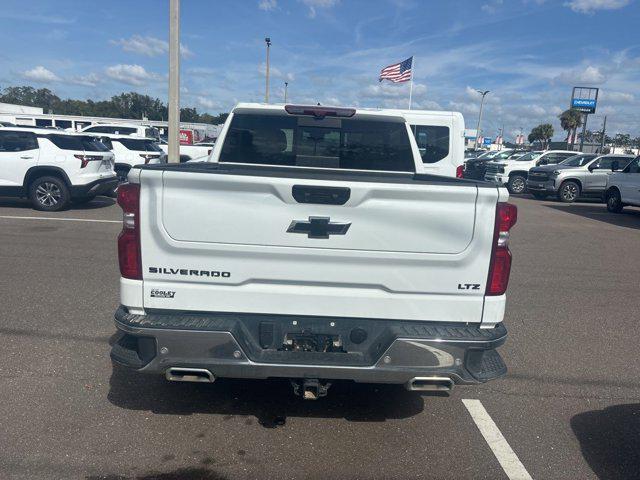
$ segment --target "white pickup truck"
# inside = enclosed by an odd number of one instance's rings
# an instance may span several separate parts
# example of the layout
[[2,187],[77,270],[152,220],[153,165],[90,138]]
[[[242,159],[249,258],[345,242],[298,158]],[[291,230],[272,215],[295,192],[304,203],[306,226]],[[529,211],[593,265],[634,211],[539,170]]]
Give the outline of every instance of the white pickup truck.
[[310,400],[324,395],[333,380],[402,384],[411,390],[450,390],[454,385],[484,382],[504,374],[507,368],[496,350],[507,338],[503,319],[511,259],[507,241],[518,214],[505,189],[484,182],[425,174],[420,152],[407,120],[401,114],[314,106],[262,106],[241,104],[232,111],[216,144],[212,162],[134,166],[117,199],[124,212],[123,229],[118,239],[121,297],[114,321],[120,334],[111,351],[113,361],[144,373],[162,374],[172,381],[212,382],[218,377],[291,379],[295,392]]

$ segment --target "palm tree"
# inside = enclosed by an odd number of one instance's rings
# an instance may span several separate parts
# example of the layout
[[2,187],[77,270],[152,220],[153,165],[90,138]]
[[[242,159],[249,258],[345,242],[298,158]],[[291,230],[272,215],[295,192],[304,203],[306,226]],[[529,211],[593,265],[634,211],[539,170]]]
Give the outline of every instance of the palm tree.
[[582,126],[583,122],[583,115],[578,109],[571,108],[566,110],[559,115],[561,126],[567,133],[567,142],[569,142],[569,137],[571,137],[571,150],[573,150],[575,138],[577,129]]
[[543,124],[539,125],[540,132],[540,136],[544,146],[545,151],[548,147],[549,143],[554,134],[554,129],[552,125],[547,123],[548,124]]
[[528,137],[530,144],[536,141],[540,142],[541,148],[546,150],[548,146],[549,140],[554,136],[554,130],[552,124],[540,124],[532,129]]
[[532,144],[537,141],[540,141],[541,139],[539,126],[535,126],[531,131],[528,136],[528,140],[530,144]]

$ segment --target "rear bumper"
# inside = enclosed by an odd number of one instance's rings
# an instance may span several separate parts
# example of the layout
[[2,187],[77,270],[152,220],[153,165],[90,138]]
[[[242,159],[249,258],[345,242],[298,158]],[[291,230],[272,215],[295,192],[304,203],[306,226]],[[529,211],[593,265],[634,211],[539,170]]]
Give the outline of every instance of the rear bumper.
[[[215,377],[265,379],[274,377],[295,378],[341,379],[365,383],[405,384],[417,377],[445,377],[457,384],[472,384],[485,382],[506,374],[506,367],[496,349],[505,342],[507,332],[502,324],[487,329],[450,323],[321,317],[309,317],[244,314],[202,314],[157,312],[134,316],[121,306],[115,313],[115,323],[120,335],[112,347],[111,357],[114,362],[144,373],[165,374],[169,368],[194,368],[208,370]],[[283,341],[286,334],[328,334],[340,338],[344,352],[282,351]],[[353,334],[354,329],[364,330],[366,339],[358,343]]]
[[118,184],[118,180],[116,176],[96,180],[84,185],[77,185],[71,186],[71,197],[82,197],[102,195],[110,193]]

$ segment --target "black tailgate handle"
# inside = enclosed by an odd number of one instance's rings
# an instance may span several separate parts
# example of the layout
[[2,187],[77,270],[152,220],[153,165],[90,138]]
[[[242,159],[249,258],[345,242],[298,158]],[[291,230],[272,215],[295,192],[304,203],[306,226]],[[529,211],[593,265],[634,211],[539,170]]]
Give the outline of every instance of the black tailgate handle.
[[292,196],[298,203],[315,204],[343,205],[350,199],[350,188],[346,187],[329,187],[319,186],[297,185],[293,185],[292,190]]

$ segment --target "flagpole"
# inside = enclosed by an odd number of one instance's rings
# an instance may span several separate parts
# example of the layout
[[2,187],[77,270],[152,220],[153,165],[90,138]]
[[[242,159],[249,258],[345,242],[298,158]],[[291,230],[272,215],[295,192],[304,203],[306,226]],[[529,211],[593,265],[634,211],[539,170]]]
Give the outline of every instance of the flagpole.
[[410,85],[409,104],[409,110],[411,110],[412,104],[412,96],[413,84],[413,80],[415,69],[415,57],[412,57],[412,62],[411,69],[412,67],[411,74]]

